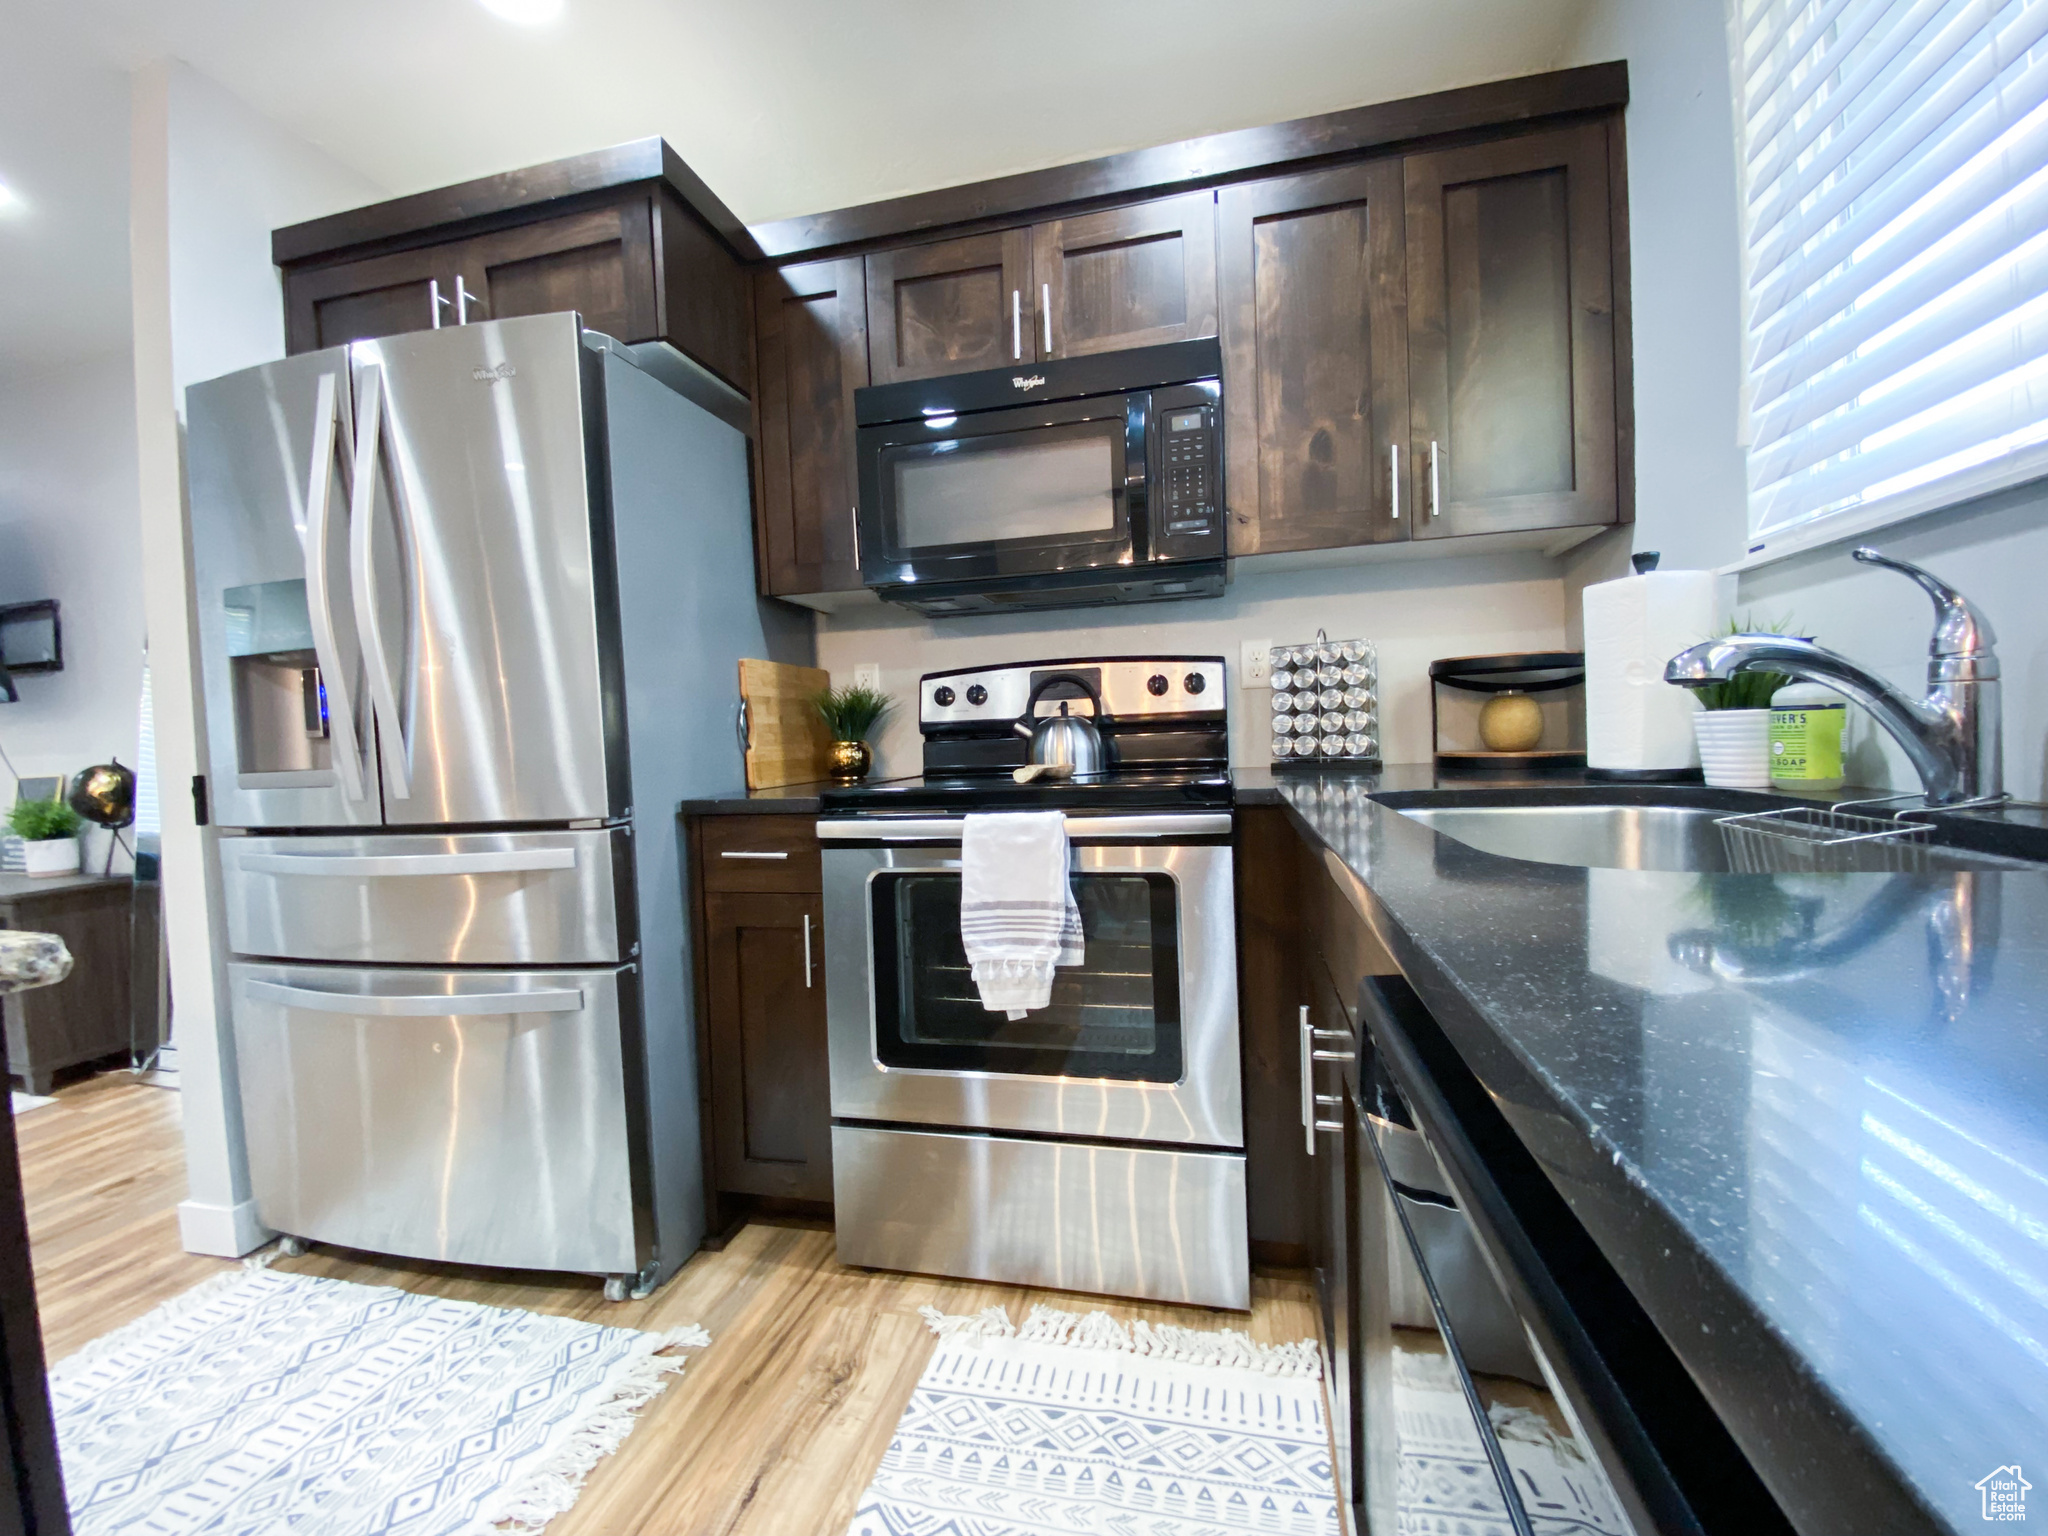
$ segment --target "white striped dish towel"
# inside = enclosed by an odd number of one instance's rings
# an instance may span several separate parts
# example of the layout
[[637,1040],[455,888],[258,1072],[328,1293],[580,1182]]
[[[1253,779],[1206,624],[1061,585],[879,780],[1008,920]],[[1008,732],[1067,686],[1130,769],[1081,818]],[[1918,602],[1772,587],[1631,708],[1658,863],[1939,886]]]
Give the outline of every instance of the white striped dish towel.
[[962,839],[961,927],[964,947],[984,1008],[1016,1019],[1049,1003],[1055,966],[1083,963],[1084,936],[1068,873],[1068,844],[1063,813],[1047,812],[973,814],[966,816]]

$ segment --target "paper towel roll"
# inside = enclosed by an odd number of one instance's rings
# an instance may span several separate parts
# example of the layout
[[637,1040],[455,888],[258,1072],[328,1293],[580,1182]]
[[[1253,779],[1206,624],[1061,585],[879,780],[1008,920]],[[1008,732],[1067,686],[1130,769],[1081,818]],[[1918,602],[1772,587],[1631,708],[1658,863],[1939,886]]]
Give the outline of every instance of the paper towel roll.
[[1670,657],[1710,636],[1718,626],[1718,582],[1708,571],[1653,571],[1587,587],[1583,594],[1587,760],[1588,769],[1647,772],[1680,770],[1698,765],[1691,720],[1697,706],[1687,690],[1665,683],[1663,674]]

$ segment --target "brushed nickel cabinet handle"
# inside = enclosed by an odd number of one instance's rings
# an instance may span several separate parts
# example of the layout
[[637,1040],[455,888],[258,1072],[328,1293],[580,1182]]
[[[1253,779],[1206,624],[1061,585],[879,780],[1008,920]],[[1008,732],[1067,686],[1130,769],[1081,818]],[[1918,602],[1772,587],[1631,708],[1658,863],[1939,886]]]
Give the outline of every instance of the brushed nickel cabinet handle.
[[721,850],[720,857],[726,859],[747,860],[780,861],[787,860],[790,854],[786,851]]
[[1430,444],[1429,483],[1429,509],[1431,518],[1436,518],[1440,513],[1439,452],[1438,441],[1432,440]]
[[1013,360],[1021,360],[1021,289],[1012,289]]
[[1049,283],[1042,283],[1041,288],[1041,302],[1045,353],[1049,359],[1053,353],[1052,320],[1050,302]]
[[1391,510],[1392,520],[1400,519],[1400,488],[1399,447],[1398,443],[1389,443],[1389,475]]

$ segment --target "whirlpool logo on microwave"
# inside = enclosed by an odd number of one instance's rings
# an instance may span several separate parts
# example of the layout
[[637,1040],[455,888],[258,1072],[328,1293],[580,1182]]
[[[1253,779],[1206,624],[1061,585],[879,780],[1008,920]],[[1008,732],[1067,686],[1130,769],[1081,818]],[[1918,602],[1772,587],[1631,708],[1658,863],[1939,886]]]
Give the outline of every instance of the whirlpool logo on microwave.
[[1011,381],[1014,387],[1020,390],[1028,390],[1044,385],[1046,381],[1043,375],[1031,375],[1029,376],[1013,376]]

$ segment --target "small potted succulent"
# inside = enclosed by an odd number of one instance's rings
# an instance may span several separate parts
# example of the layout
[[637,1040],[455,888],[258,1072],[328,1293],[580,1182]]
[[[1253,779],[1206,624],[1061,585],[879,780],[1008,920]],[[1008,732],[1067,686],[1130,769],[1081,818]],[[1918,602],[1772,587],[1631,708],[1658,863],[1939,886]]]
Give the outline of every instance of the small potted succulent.
[[32,876],[57,876],[77,873],[81,866],[80,830],[83,818],[59,797],[47,800],[17,799],[7,817],[9,829],[24,840],[25,870]]
[[[1722,681],[1691,690],[1701,706],[1693,721],[1705,782],[1713,787],[1762,789],[1770,787],[1770,718],[1772,696],[1794,680],[1786,674],[1745,669]],[[1791,631],[1782,624],[1763,624],[1745,620],[1731,622],[1721,634],[1787,634]]]
[[813,703],[832,734],[828,772],[833,781],[856,782],[866,777],[873,767],[873,752],[866,738],[883,722],[893,705],[888,695],[863,683],[840,688],[828,688],[813,697]]

